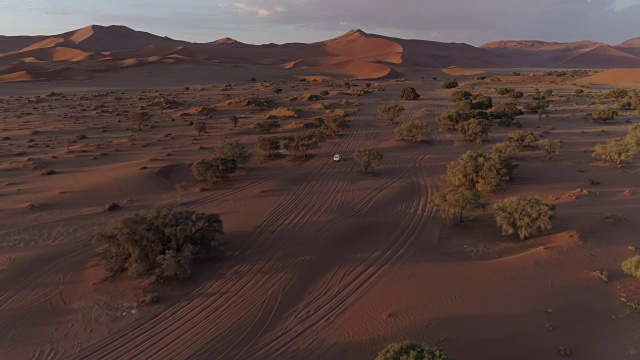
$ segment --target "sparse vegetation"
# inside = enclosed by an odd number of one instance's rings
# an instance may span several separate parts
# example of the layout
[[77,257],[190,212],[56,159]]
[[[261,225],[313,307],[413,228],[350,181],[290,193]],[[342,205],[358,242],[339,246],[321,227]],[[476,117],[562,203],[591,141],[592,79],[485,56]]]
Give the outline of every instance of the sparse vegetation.
[[505,156],[495,153],[487,153],[479,151],[471,151],[464,154],[454,162],[447,167],[447,179],[453,186],[471,189],[475,189],[482,193],[489,193],[494,191],[499,187],[503,185],[511,179],[511,173],[514,167]]
[[442,88],[446,89],[450,89],[457,88],[459,85],[457,81],[458,80],[452,79],[448,80],[447,80],[442,84]]
[[381,118],[388,121],[392,124],[395,124],[395,122],[398,118],[404,111],[406,109],[402,105],[398,104],[392,104],[388,105],[382,105],[378,107],[378,112]]
[[599,144],[595,145],[592,156],[597,159],[616,164],[616,165],[620,165],[636,156],[640,151],[637,145],[625,138],[619,138],[610,140],[603,144]]
[[238,164],[236,160],[219,157],[214,157],[210,159],[203,159],[198,161],[192,165],[192,171],[195,178],[199,181],[201,181],[211,185],[219,183],[225,180],[238,169]]
[[433,204],[436,208],[441,219],[442,219],[448,222],[462,222],[465,211],[469,211],[484,210],[487,205],[478,191],[474,189],[458,188],[454,187],[437,193],[434,197]]
[[543,139],[545,140],[540,140],[538,144],[542,150],[546,155],[546,159],[549,160],[551,159],[553,155],[559,153],[559,152],[563,145],[561,141],[557,140]]
[[216,154],[218,157],[222,158],[235,160],[237,164],[241,165],[247,163],[251,155],[246,149],[246,147],[242,144],[237,140],[223,142],[217,149]]
[[270,157],[276,152],[280,149],[280,142],[277,137],[269,136],[270,137],[264,136],[259,136],[257,142],[256,147],[261,151],[268,157]]
[[636,255],[636,256],[630,258],[622,262],[621,267],[623,271],[626,275],[631,276],[639,280],[640,280],[640,255]]
[[482,143],[483,141],[488,139],[491,127],[491,123],[489,120],[481,119],[471,119],[458,124],[457,128],[465,140],[469,142],[478,143]]
[[522,198],[516,197],[511,197],[493,205],[496,212],[496,221],[498,225],[502,230],[502,234],[507,236],[517,234],[521,241],[537,235],[547,230],[551,229],[553,220],[555,216],[555,206],[544,203],[537,197]]
[[415,88],[411,87],[406,87],[401,90],[400,97],[403,100],[409,100],[407,101],[416,100],[420,98],[420,97]]
[[592,119],[595,121],[599,121],[605,123],[609,121],[615,120],[615,118],[618,114],[619,113],[615,110],[607,107],[608,108],[601,108],[597,110],[592,113]]
[[276,129],[280,128],[280,124],[278,120],[265,120],[255,124],[255,128],[256,128],[261,132],[269,134],[275,130]]
[[146,112],[134,112],[130,114],[130,119],[133,124],[138,127],[138,131],[142,131],[142,127],[148,125],[152,117],[150,113]]

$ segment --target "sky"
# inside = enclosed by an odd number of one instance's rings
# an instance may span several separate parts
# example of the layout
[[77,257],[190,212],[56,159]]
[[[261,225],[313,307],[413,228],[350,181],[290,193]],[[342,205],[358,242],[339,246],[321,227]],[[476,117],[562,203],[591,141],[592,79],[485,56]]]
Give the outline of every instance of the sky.
[[464,42],[475,45],[502,39],[529,39],[551,41],[566,41],[591,40],[604,42],[614,45],[628,39],[640,36],[640,0],[180,0],[0,0],[0,35],[48,35],[61,33],[93,24],[104,25],[124,25],[132,28],[178,39],[206,43],[226,36],[249,43],[313,42],[335,37],[351,29],[361,29],[367,32],[391,36],[449,42]]

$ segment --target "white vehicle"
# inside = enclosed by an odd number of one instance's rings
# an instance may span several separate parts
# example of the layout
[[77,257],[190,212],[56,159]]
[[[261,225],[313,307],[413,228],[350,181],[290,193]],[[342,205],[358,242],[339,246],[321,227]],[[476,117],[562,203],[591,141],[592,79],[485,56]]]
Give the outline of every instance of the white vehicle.
[[342,160],[342,156],[339,154],[335,154],[333,158],[334,163],[335,162],[338,162]]

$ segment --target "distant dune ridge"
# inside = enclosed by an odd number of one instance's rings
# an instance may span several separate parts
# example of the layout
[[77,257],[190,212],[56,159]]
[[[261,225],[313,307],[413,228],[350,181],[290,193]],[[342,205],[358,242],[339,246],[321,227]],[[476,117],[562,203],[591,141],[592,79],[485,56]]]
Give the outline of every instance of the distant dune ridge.
[[471,70],[463,71],[459,69],[528,67],[613,69],[617,68],[640,68],[640,37],[628,40],[616,46],[590,41],[567,43],[521,40],[496,41],[477,47],[461,43],[445,43],[421,40],[408,40],[365,33],[361,30],[352,30],[341,36],[321,42],[254,45],[242,43],[230,38],[224,38],[207,43],[194,43],[163,37],[122,26],[92,26],[52,36],[0,36],[0,82],[49,80],[90,79],[93,73],[152,64],[173,64],[186,63],[273,66],[310,76],[347,77],[355,79],[379,79],[401,77],[403,68],[414,67],[441,69],[451,75],[469,75],[481,73]]

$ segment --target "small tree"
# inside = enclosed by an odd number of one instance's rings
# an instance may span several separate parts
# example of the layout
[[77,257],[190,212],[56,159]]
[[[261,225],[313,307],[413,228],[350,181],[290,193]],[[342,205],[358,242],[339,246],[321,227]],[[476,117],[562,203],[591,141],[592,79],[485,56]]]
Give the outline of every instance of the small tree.
[[627,135],[625,136],[625,140],[626,139],[637,147],[640,148],[640,123],[637,123],[630,127],[630,128]]
[[256,128],[261,132],[269,134],[274,130],[280,127],[280,124],[278,120],[265,120],[255,124],[255,128]]
[[466,141],[478,143],[482,143],[483,141],[488,139],[491,126],[491,122],[487,120],[481,119],[471,119],[463,122],[458,125],[458,129],[459,131]]
[[405,342],[401,343],[392,343],[379,352],[375,360],[455,360],[438,347],[432,347],[409,342]]
[[267,157],[271,157],[274,152],[280,151],[280,142],[277,138],[272,136],[268,137],[263,136],[259,136],[256,147],[261,151],[265,153]]
[[179,182],[175,187],[176,192],[177,200],[179,204],[182,204],[183,200],[184,194],[188,189],[188,187],[187,183],[183,182]]
[[198,161],[192,165],[192,171],[194,176],[198,181],[202,181],[211,184],[217,184],[227,179],[230,174],[234,173],[237,169],[237,164],[236,160],[217,157],[209,159],[203,159]]
[[199,136],[207,130],[207,126],[205,122],[199,122],[194,124],[194,127],[198,133]]
[[540,148],[544,151],[546,155],[546,159],[549,160],[553,157],[551,156],[560,152],[559,151],[562,147],[563,145],[561,141],[557,140],[543,139],[545,140],[540,140],[539,143]]
[[444,89],[448,89],[457,88],[459,85],[457,81],[458,80],[452,79],[448,80],[447,80],[442,84],[442,88]]
[[455,103],[464,101],[471,100],[473,94],[467,91],[460,90],[456,90],[451,93],[449,100],[450,102]]
[[143,126],[148,125],[152,116],[151,115],[150,113],[146,112],[135,112],[131,113],[130,118],[131,122],[138,127],[138,131],[141,131]]
[[497,105],[490,114],[493,119],[502,120],[500,123],[502,125],[510,125],[511,121],[513,121],[516,117],[524,114],[524,112],[518,108],[517,104],[513,103],[502,103]]
[[230,119],[231,122],[234,127],[237,127],[239,122],[239,117],[237,116],[232,116]]
[[478,191],[474,189],[456,188],[455,187],[437,193],[435,194],[433,203],[437,210],[440,217],[444,220],[448,222],[458,221],[459,223],[463,222],[463,216],[465,211],[484,210],[487,205]]
[[385,120],[388,120],[391,124],[395,124],[395,122],[399,116],[403,113],[405,109],[402,105],[398,104],[392,104],[388,105],[383,105],[379,106],[378,110],[379,116]]
[[243,145],[237,140],[223,142],[217,150],[216,153],[218,157],[235,160],[237,164],[246,164],[251,156],[251,154],[247,151],[245,146]]
[[580,97],[584,94],[584,90],[582,89],[575,89],[574,91],[574,95],[578,97]]
[[446,112],[437,117],[436,121],[437,120],[440,125],[440,129],[444,131],[447,130],[456,130],[459,124],[468,120],[471,118],[471,113],[457,109],[453,109]]
[[305,134],[287,137],[283,146],[286,149],[290,151],[292,156],[299,158],[306,159],[309,151],[315,149],[319,148],[319,144],[322,139],[324,135],[318,131],[310,131]]
[[496,153],[487,153],[479,151],[471,151],[464,154],[454,162],[448,165],[446,177],[449,183],[457,187],[461,187],[469,189],[475,189],[482,193],[490,193],[510,180],[513,166],[506,157]]
[[594,148],[592,156],[598,159],[619,165],[634,157],[639,151],[638,146],[628,139],[626,138],[620,138],[618,139],[613,139],[604,144],[597,144]]
[[539,234],[544,231],[551,229],[553,220],[555,216],[555,206],[544,203],[537,197],[522,198],[516,197],[510,197],[494,205],[496,212],[496,220],[499,227],[501,227],[503,235],[507,235],[517,234],[521,240],[523,240]]
[[334,115],[329,115],[331,116],[327,116],[322,125],[322,130],[329,134],[334,136],[338,136],[341,132],[348,128],[348,124],[346,120],[342,117]]
[[400,97],[403,100],[409,100],[407,101],[416,100],[420,98],[420,97],[415,88],[411,87],[406,87],[401,90]]
[[158,209],[152,213],[139,213],[121,218],[113,227],[99,232],[96,236],[96,242],[107,247],[109,251],[105,252],[108,269],[114,273],[125,271],[134,276],[145,275],[149,273],[154,273],[161,277],[173,277],[182,278],[190,275],[192,259],[197,255],[210,253],[222,248],[219,235],[223,234],[222,220],[218,214],[208,214],[191,211],[176,211],[166,209]]
[[374,149],[358,149],[355,153],[354,157],[356,161],[361,165],[364,175],[370,174],[379,164],[383,158],[383,154],[378,151]]
[[280,97],[278,96],[282,93],[283,89],[279,88],[274,89],[273,91],[276,95],[276,96]]
[[481,94],[476,94],[472,96],[471,103],[471,109],[474,110],[488,110],[492,108],[493,106],[493,101],[491,97]]
[[621,267],[623,271],[626,275],[631,276],[639,280],[640,280],[640,255],[636,255],[636,256],[630,258],[622,262]]
[[549,101],[545,98],[542,96],[538,97],[534,96],[534,101],[530,102],[525,105],[525,110],[532,113],[537,113],[538,115],[538,120],[540,121],[542,117],[542,116],[546,110],[550,105]]
[[529,146],[533,146],[538,139],[532,131],[516,131],[508,133],[507,137],[507,141],[511,143],[517,144],[520,148]]
[[502,155],[509,158],[514,156],[518,154],[520,152],[521,148],[520,146],[514,143],[506,142],[501,142],[495,144],[492,149],[492,152]]
[[423,120],[411,120],[413,121],[408,121],[401,124],[394,130],[395,140],[415,142],[427,142],[433,132],[429,125],[427,121]]
[[599,121],[605,123],[608,121],[615,120],[615,118],[618,114],[619,113],[615,110],[611,108],[602,108],[597,110],[592,113],[592,119],[595,121]]

